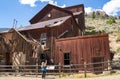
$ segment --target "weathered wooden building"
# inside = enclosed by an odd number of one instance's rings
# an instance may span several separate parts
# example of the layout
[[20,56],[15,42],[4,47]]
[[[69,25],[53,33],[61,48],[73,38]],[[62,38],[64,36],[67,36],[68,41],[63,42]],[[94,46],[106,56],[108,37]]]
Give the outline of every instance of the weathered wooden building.
[[[41,60],[46,59],[48,60],[48,64],[60,64],[58,63],[65,64],[70,64],[71,62],[75,64],[82,64],[82,60],[90,61],[91,63],[92,59],[94,63],[94,59],[99,58],[99,60],[105,60],[110,59],[109,56],[109,49],[108,36],[106,35],[102,35],[85,37],[83,36],[85,29],[84,10],[84,5],[82,4],[64,8],[62,8],[49,4],[48,4],[30,20],[30,25],[15,29],[12,29],[6,33],[4,33],[6,37],[5,37],[12,49],[8,52],[7,53],[10,59],[5,61],[11,61],[10,64],[18,63],[19,65],[22,64],[33,64],[37,63],[33,60],[35,59],[36,60],[38,58],[40,64]],[[70,55],[71,59],[70,60],[65,62],[64,58],[65,56],[66,55]],[[15,60],[18,61],[19,62],[15,62]],[[89,50],[89,53],[86,51]],[[79,37],[82,36],[84,37]],[[62,51],[63,49],[63,53]],[[17,56],[17,60],[16,59]]]
[[[2,61],[4,61],[0,63],[1,64],[5,64],[3,65],[8,64],[6,65],[19,64],[17,65],[21,64],[21,65],[25,64],[26,60],[24,59],[30,60],[32,59],[28,59],[30,58],[25,56],[33,55],[32,54],[33,50],[32,49],[34,45],[34,43],[30,40],[27,39],[17,31],[15,29],[11,29],[7,32],[1,34],[5,37],[2,37],[1,44],[1,46],[4,46],[0,48],[0,50],[3,50],[0,52],[2,55],[1,54],[2,58]],[[31,50],[28,50],[29,49]]]
[[[14,29],[11,30],[6,33],[3,33],[6,39],[11,47],[10,51],[7,52],[8,58],[6,57],[3,59],[8,59],[4,61],[8,62],[3,64],[12,64],[14,63],[16,59],[15,57],[18,56],[18,62],[16,63],[23,64],[21,63],[27,64],[32,64],[33,58],[34,52],[36,52],[35,49],[37,47],[35,43],[40,44],[42,45],[42,49],[44,46],[44,49],[47,48],[47,52],[43,53],[42,51],[37,50],[37,57],[41,59],[47,58],[50,65],[52,59],[52,61],[54,60],[55,50],[55,39],[60,38],[72,37],[81,35],[83,34],[85,29],[84,18],[84,5],[82,4],[69,7],[63,8],[58,7],[50,4],[48,4],[30,20],[31,25],[23,27],[22,28]],[[23,56],[25,61],[23,61],[21,62],[21,58],[23,58]],[[5,53],[3,52],[2,54],[6,54],[6,51]],[[35,55],[34,58],[36,58]],[[2,47],[1,49],[3,50]],[[14,57],[15,59],[12,58]],[[5,40],[4,42],[6,42]]]
[[7,64],[9,64],[8,58],[9,60],[9,54],[8,54],[10,51],[10,45],[9,47],[8,42],[5,37],[4,34],[0,34],[0,64],[4,64],[2,65]]
[[[70,37],[81,36],[85,29],[84,20],[84,8],[83,4],[70,7],[64,8],[60,8],[56,6],[54,6],[50,4],[49,4],[46,6],[37,14],[30,20],[31,25],[23,27],[23,28],[18,29],[18,30],[21,34],[27,36],[25,37],[29,39],[33,39],[35,40],[46,47],[47,48],[49,49],[46,54],[47,57],[46,58],[48,59],[48,63],[51,63],[51,60],[54,61],[55,49],[55,39]],[[39,58],[45,58],[44,55],[45,57],[44,53],[41,53],[39,56]]]

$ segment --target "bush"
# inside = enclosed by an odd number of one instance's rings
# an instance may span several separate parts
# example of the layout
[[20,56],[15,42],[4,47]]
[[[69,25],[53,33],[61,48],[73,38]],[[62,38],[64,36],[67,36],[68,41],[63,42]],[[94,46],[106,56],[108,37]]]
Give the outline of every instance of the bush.
[[92,19],[95,19],[95,12],[93,12],[91,16],[92,16]]
[[118,47],[116,51],[118,51],[116,52],[120,54],[120,47]]
[[108,21],[105,23],[112,25],[110,24],[116,23],[115,18],[114,17],[110,17]]
[[120,32],[118,32],[117,35],[117,41],[116,39],[117,42],[120,41]]
[[105,33],[105,31],[104,30],[100,31],[92,30],[86,30],[85,33],[85,35],[89,35],[98,34]]
[[86,30],[85,33],[85,35],[88,35],[97,34],[98,32],[94,30]]

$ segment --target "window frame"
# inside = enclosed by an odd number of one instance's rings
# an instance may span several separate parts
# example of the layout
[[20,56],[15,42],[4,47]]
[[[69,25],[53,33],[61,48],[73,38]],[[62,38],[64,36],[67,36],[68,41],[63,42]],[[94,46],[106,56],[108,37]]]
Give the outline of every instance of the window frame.
[[64,52],[63,55],[63,60],[64,58],[63,62],[64,60],[64,65],[70,65],[71,56],[71,52]]
[[47,39],[47,33],[41,33],[40,37],[40,41],[41,45],[46,45]]

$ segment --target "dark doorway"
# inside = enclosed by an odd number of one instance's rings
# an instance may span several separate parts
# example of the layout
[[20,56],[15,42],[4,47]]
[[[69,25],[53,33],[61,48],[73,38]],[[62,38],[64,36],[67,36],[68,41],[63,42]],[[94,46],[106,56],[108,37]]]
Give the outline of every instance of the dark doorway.
[[6,53],[6,65],[11,65],[12,64],[10,58],[10,53]]
[[41,54],[40,57],[41,60],[45,60],[46,58],[45,54]]
[[93,57],[92,59],[92,63],[94,63],[93,66],[94,73],[98,74],[101,73],[102,73],[104,64],[100,62],[103,62],[104,60],[104,58],[102,57]]
[[68,52],[66,53],[64,53],[64,65],[70,65],[70,53]]

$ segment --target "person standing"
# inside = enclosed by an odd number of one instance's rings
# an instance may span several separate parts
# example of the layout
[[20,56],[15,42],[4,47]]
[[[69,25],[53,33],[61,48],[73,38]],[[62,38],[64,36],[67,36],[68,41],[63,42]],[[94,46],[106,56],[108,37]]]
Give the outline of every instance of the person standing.
[[41,67],[42,71],[42,78],[45,79],[46,71],[47,63],[47,59],[46,61],[42,61]]

